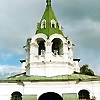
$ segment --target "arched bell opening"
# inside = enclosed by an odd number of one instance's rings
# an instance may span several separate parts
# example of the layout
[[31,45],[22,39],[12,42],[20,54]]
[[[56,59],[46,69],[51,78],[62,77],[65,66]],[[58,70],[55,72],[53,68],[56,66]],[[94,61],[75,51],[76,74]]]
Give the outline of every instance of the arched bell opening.
[[37,39],[38,49],[38,55],[44,55],[45,51],[45,40],[41,38],[39,38]]
[[57,38],[56,38],[52,40],[52,44],[53,42],[52,47],[52,51],[54,54],[55,55],[62,55],[63,53],[63,44],[61,39]]

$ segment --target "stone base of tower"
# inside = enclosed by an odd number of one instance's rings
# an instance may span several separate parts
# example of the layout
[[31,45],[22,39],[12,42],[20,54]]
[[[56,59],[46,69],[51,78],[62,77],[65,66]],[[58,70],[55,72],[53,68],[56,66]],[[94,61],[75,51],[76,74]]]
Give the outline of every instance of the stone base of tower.
[[73,73],[74,71],[79,72],[79,67],[76,67],[75,65],[75,68],[73,64],[71,67],[71,63],[67,62],[66,63],[60,62],[38,62],[36,63],[31,64],[33,63],[31,63],[29,67],[28,69],[27,67],[26,74],[28,75],[32,75],[45,76],[50,77],[51,76],[66,75],[66,74],[69,75]]

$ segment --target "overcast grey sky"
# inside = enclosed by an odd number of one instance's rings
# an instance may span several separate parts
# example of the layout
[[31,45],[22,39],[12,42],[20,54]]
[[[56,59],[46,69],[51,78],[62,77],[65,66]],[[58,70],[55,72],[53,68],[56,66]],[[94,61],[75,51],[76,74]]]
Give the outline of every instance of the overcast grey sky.
[[[81,67],[84,64],[88,64],[93,71],[94,69],[95,74],[96,74],[100,75],[100,27],[100,0],[52,0],[52,6],[55,14],[58,20],[64,28],[64,32],[65,36],[69,36],[75,45],[74,50],[74,58],[79,58],[81,59],[80,64]],[[22,48],[25,44],[27,38],[32,36],[35,33],[37,24],[40,20],[44,11],[46,3],[44,2],[47,0],[0,0],[0,62],[1,70],[6,64],[6,67],[12,68],[12,66],[15,66],[19,68],[21,66],[18,60],[24,58],[25,54],[25,52],[23,48]]]

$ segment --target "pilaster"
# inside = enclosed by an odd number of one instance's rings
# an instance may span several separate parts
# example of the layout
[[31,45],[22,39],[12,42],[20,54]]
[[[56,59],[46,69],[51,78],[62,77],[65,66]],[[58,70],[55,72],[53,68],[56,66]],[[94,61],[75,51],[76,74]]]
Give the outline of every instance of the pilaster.
[[45,43],[46,50],[45,55],[45,59],[46,61],[50,61],[52,58],[52,41],[51,43],[48,39]]
[[38,44],[34,43],[31,43],[30,46],[30,63],[36,61],[37,60],[38,52]]
[[65,62],[68,61],[68,48],[67,43],[63,43],[63,57]]

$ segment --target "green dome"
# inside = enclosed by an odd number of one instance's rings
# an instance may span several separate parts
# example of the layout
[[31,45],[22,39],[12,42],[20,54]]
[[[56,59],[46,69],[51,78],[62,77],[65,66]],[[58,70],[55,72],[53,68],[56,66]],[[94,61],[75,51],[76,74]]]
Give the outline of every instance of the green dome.
[[49,37],[50,36],[53,34],[58,33],[56,34],[60,34],[64,36],[62,31],[61,28],[61,27],[58,22],[52,9],[51,4],[51,0],[46,0],[47,3],[46,8],[42,17],[41,21],[38,23],[37,28],[36,34],[41,33],[42,33]]

